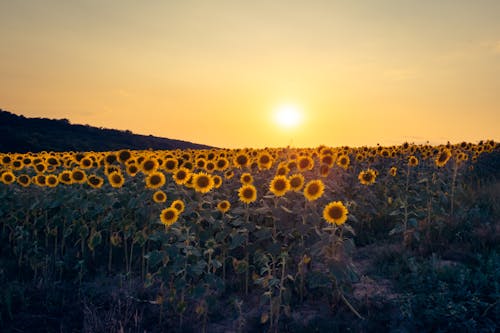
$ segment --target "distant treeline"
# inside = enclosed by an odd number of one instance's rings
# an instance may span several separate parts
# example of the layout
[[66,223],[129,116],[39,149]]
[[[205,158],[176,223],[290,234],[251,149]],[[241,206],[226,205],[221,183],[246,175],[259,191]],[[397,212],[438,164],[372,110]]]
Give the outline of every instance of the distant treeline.
[[161,150],[178,149],[203,149],[212,147],[179,140],[134,134],[128,130],[124,131],[94,127],[89,125],[80,125],[72,124],[66,119],[28,118],[0,109],[0,152],[16,152],[20,153],[46,151],[109,151],[127,148],[140,150],[149,149]]

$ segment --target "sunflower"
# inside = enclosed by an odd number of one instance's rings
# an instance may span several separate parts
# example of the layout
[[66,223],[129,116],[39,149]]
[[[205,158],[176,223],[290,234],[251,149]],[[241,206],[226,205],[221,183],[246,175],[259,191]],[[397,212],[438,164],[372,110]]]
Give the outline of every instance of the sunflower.
[[336,202],[331,202],[325,206],[324,210],[323,211],[323,216],[326,221],[331,224],[342,225],[347,219],[348,211],[346,207],[339,201],[334,201]]
[[221,157],[215,162],[216,168],[219,171],[223,171],[227,169],[229,165],[229,161],[224,157]]
[[271,155],[268,153],[264,151],[265,152],[261,152],[257,158],[258,166],[259,170],[266,170],[270,169],[273,163],[273,159]]
[[6,171],[1,174],[1,176],[0,181],[7,185],[9,185],[16,181],[16,178],[14,174],[10,171]]
[[313,159],[309,156],[304,156],[300,157],[297,163],[298,169],[299,171],[303,171],[312,170],[313,166],[314,168],[314,163]]
[[42,174],[38,174],[32,179],[33,183],[34,183],[38,186],[46,186],[46,176]]
[[69,170],[64,170],[58,175],[59,181],[60,183],[68,185],[72,183],[72,172]]
[[87,169],[91,168],[93,164],[93,160],[92,159],[88,157],[83,157],[85,158],[81,159],[79,164],[81,169]]
[[42,173],[46,171],[47,169],[47,164],[45,163],[39,162],[41,163],[38,163],[34,164],[34,168],[37,173]]
[[216,167],[214,162],[210,161],[208,161],[205,166],[205,170],[210,173],[214,171]]
[[154,158],[150,157],[152,158],[147,158],[143,160],[140,166],[141,167],[141,171],[145,174],[148,174],[153,172],[157,170],[159,166],[159,163],[156,158]]
[[24,168],[24,165],[22,160],[14,160],[13,162],[12,160],[11,166],[12,170],[16,170],[16,171],[20,170]]
[[251,174],[247,172],[244,172],[240,177],[240,182],[244,185],[249,184],[253,184],[253,178]]
[[178,160],[174,158],[168,158],[164,161],[163,166],[163,167],[166,171],[171,173],[171,172],[175,171],[178,167]]
[[159,171],[157,171],[150,173],[146,178],[146,187],[152,189],[157,189],[163,186],[166,182],[166,178],[163,172]]
[[214,185],[214,189],[215,187],[217,189],[221,187],[222,183],[222,177],[218,175],[211,176],[213,177]]
[[328,165],[330,168],[334,165],[335,159],[331,154],[327,154],[329,155],[323,155],[321,158],[321,163],[324,164]]
[[128,161],[132,156],[131,152],[127,149],[122,149],[124,150],[120,150],[117,155],[118,155],[118,160],[122,163],[124,163]]
[[308,201],[312,201],[316,200],[322,196],[324,192],[324,183],[320,180],[311,180],[305,185],[304,190],[304,195]]
[[87,183],[93,188],[101,188],[104,182],[103,178],[96,175],[90,175],[87,179]]
[[197,160],[196,158],[195,164],[198,169],[205,169],[206,162],[205,158],[198,158]]
[[389,173],[391,176],[395,177],[397,173],[397,167],[394,166],[390,168]]
[[108,180],[112,187],[115,188],[121,188],[123,185],[125,181],[124,177],[123,176],[120,172],[116,171],[114,171],[108,175]]
[[191,173],[191,171],[184,167],[181,167],[176,170],[173,173],[172,177],[176,184],[181,185],[182,185],[186,183]]
[[74,183],[82,184],[86,182],[87,178],[87,177],[84,171],[77,168],[74,168],[71,172],[71,182]]
[[227,170],[224,175],[225,179],[229,180],[230,179],[234,177],[234,171],[232,170]]
[[278,175],[272,179],[272,180],[269,187],[269,190],[277,197],[285,195],[287,191],[289,191],[291,187],[290,183],[286,176]]
[[412,167],[415,166],[417,166],[419,163],[418,158],[413,155],[408,158],[408,165]]
[[31,182],[31,178],[27,175],[25,174],[21,174],[23,175],[19,175],[16,180],[18,184],[19,184],[24,187],[28,187],[29,186]]
[[374,183],[376,178],[376,174],[375,170],[371,169],[368,169],[364,171],[359,172],[358,178],[361,184],[366,185],[370,185]]
[[56,187],[59,183],[59,180],[57,176],[53,174],[51,174],[46,176],[46,181],[45,181],[47,186],[52,188]]
[[185,205],[183,201],[181,200],[177,200],[173,201],[170,207],[171,207],[175,209],[179,212],[179,214],[183,212],[185,208]]
[[257,197],[257,192],[256,188],[252,185],[244,185],[239,188],[238,193],[239,198],[241,202],[248,204],[249,204],[255,201]]
[[212,176],[205,173],[199,173],[193,175],[193,185],[196,191],[202,193],[206,193],[210,191],[214,186],[214,181]]
[[297,192],[301,190],[304,184],[305,180],[303,175],[299,173],[298,173],[291,175],[289,178],[290,187],[293,191]]
[[436,166],[441,167],[443,167],[449,160],[451,156],[451,151],[447,148],[443,148],[437,155],[435,161]]
[[234,166],[238,168],[242,168],[247,167],[250,163],[250,157],[244,152],[239,152],[234,158],[233,162]]
[[287,163],[280,163],[277,168],[276,173],[276,175],[280,175],[284,176],[288,174],[290,172],[290,168],[289,168]]
[[345,170],[349,167],[350,161],[350,159],[348,155],[342,154],[344,155],[340,155],[337,159],[337,165]]
[[160,219],[162,223],[166,226],[170,226],[178,220],[179,214],[178,210],[172,207],[170,207],[162,210],[160,214]]
[[133,177],[140,171],[139,167],[134,163],[133,163],[126,165],[126,170],[127,174]]
[[220,201],[217,205],[217,209],[222,213],[225,213],[230,209],[231,205],[229,201],[227,200],[222,200],[224,201]]
[[160,190],[159,190],[153,193],[153,201],[156,203],[161,203],[166,202],[167,198],[167,197],[164,191]]
[[105,164],[110,165],[118,161],[118,158],[116,154],[114,153],[108,153],[104,158],[104,160]]

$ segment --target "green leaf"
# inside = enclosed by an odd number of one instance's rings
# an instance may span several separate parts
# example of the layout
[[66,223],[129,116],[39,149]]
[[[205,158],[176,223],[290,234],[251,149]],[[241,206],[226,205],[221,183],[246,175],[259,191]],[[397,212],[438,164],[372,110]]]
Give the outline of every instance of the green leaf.
[[154,267],[163,261],[164,256],[166,255],[163,251],[155,250],[154,250],[143,256],[149,261],[149,265],[152,267]]
[[237,233],[232,236],[232,238],[231,243],[229,247],[230,250],[234,249],[242,245],[245,240],[245,236],[243,234]]

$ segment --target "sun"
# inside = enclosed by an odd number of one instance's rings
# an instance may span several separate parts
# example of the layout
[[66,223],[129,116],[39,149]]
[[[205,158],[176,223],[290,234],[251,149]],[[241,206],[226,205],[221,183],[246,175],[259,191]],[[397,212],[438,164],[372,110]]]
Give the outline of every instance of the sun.
[[290,128],[298,126],[302,120],[302,111],[300,107],[294,104],[283,104],[276,107],[274,114],[274,119],[277,124],[282,127],[286,128]]

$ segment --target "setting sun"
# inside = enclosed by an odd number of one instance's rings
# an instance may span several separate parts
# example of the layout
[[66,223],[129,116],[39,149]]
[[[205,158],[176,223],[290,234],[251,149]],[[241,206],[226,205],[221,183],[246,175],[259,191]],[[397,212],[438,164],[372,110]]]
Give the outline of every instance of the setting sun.
[[292,104],[283,104],[276,107],[274,115],[275,121],[279,126],[287,128],[295,127],[301,123],[302,119],[302,112],[301,108],[296,105]]

